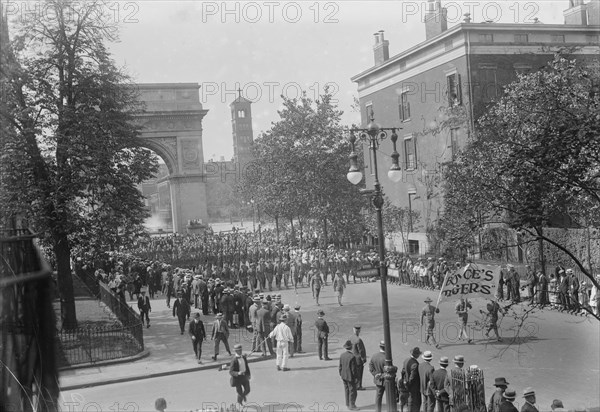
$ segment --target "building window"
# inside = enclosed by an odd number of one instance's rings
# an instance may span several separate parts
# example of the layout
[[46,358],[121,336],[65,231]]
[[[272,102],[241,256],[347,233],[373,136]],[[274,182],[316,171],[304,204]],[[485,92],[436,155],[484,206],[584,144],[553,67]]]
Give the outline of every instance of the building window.
[[367,124],[369,122],[371,118],[371,114],[373,111],[373,106],[371,102],[368,102],[365,107],[366,120]]
[[237,115],[238,118],[244,118],[246,117],[246,113],[245,110],[238,110]]
[[417,240],[408,240],[409,252],[409,254],[419,255],[419,241]]
[[462,93],[461,88],[460,75],[456,73],[451,74],[447,76],[447,87],[448,105],[451,107],[462,104]]
[[554,43],[565,43],[565,36],[563,35],[553,34],[551,37],[551,41]]
[[412,170],[416,169],[417,160],[416,139],[414,136],[409,136],[404,139],[405,164],[407,169],[412,169]]
[[399,98],[399,116],[401,121],[406,121],[410,120],[410,104],[408,101],[408,92],[402,92]]
[[458,140],[459,136],[459,128],[451,128],[450,131],[450,141],[451,157],[453,161],[455,160],[459,150],[459,144]]
[[496,73],[496,69],[492,68],[481,68],[479,71],[479,77],[482,93],[482,97],[484,101],[489,101],[497,97],[497,88]]
[[494,42],[493,41],[493,34],[479,34],[479,42],[490,43]]
[[517,43],[528,43],[528,35],[526,34],[515,34],[514,37],[514,42]]

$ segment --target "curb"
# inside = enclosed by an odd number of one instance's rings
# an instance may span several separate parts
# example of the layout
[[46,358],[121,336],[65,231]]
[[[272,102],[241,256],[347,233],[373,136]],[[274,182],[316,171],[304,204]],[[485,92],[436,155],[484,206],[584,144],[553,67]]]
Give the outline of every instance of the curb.
[[[124,377],[122,378],[115,378],[80,384],[66,385],[59,385],[60,391],[66,391],[78,389],[89,388],[99,386],[132,381],[161,377],[173,375],[213,369],[220,370],[222,365],[228,365],[230,362],[224,363],[221,362],[208,365],[201,365],[185,369],[171,370],[162,372]],[[272,356],[262,357],[248,359],[248,363],[253,363],[275,359]],[[133,359],[131,357],[126,361],[121,360],[112,363],[124,363]],[[95,364],[91,364],[81,367],[86,367],[99,366],[99,362]],[[143,357],[149,356],[149,352],[142,356]],[[77,368],[69,368],[73,370]]]
[[71,366],[67,366],[58,368],[59,373],[60,372],[94,367],[107,366],[117,364],[125,363],[142,359],[150,355],[150,351],[145,349],[138,354],[126,357],[114,359],[95,362],[84,363]]

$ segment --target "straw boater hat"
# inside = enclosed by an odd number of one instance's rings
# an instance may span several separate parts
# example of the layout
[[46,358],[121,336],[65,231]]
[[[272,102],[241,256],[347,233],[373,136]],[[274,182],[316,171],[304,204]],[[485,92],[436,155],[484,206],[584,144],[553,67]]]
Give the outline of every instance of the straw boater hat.
[[449,360],[448,357],[444,356],[442,356],[439,362],[441,366],[447,366],[449,364]]
[[511,388],[507,388],[503,394],[502,397],[510,401],[514,401],[516,397],[516,392],[515,390]]
[[534,396],[535,394],[535,392],[532,387],[528,387],[524,389],[524,392],[523,397]]
[[427,361],[428,361],[432,360],[433,356],[431,351],[425,351],[422,355],[423,359]]
[[464,364],[464,356],[462,355],[457,355],[455,356],[454,357],[453,362],[459,364]]

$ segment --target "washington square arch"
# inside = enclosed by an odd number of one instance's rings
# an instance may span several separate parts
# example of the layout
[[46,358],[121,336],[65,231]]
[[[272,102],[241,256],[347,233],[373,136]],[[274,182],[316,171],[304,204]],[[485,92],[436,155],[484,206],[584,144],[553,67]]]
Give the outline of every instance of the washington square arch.
[[208,217],[206,181],[203,168],[202,121],[208,110],[204,110],[199,100],[199,85],[195,83],[153,83],[135,85],[139,93],[139,98],[145,105],[145,112],[137,116],[139,122],[142,127],[141,136],[144,146],[153,151],[163,159],[169,172],[168,181],[169,182],[173,232],[185,233],[188,221],[198,219],[206,221]]

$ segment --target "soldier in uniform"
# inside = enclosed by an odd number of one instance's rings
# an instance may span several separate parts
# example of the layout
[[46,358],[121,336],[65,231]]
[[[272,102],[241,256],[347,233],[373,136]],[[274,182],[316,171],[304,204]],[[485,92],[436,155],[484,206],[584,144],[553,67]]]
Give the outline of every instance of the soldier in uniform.
[[310,282],[311,288],[313,292],[313,296],[316,300],[317,305],[320,306],[319,301],[319,297],[321,289],[322,286],[324,282],[322,277],[319,271],[315,268],[312,271],[312,275],[310,279]]
[[343,306],[342,301],[344,290],[346,286],[346,281],[345,281],[342,273],[338,270],[335,277],[333,281],[333,288],[336,293],[338,301],[339,306]]
[[364,387],[362,386],[362,382],[364,367],[367,358],[366,355],[366,350],[363,342],[361,338],[359,337],[361,329],[361,325],[354,325],[354,333],[349,339],[352,345],[352,352],[356,359],[357,372],[356,377],[356,386],[357,390],[364,390]]
[[472,341],[467,332],[468,310],[472,308],[471,304],[468,300],[461,297],[459,301],[456,305],[455,308],[460,323],[459,340],[463,340],[463,336],[470,344]]
[[[496,301],[492,301],[486,305],[488,311],[487,315],[488,317],[487,321],[489,322],[488,328],[485,334],[486,337],[489,337],[489,331],[494,330],[498,341],[501,342],[502,340],[499,335],[498,330],[497,321],[498,323],[498,312],[506,313],[505,312]],[[484,312],[480,310],[481,314],[485,314]]]
[[304,353],[302,350],[302,317],[300,311],[301,307],[300,305],[296,305],[294,309],[294,314],[296,318],[296,324],[297,332],[295,337],[294,344],[295,347],[294,352],[299,353]]
[[435,320],[435,314],[439,313],[439,309],[432,305],[431,304],[432,300],[428,297],[424,301],[426,304],[422,311],[421,318],[421,326],[424,326],[424,320],[426,321],[427,335],[425,343],[429,344],[431,339],[434,346],[439,350],[440,347],[436,340],[434,336]]

